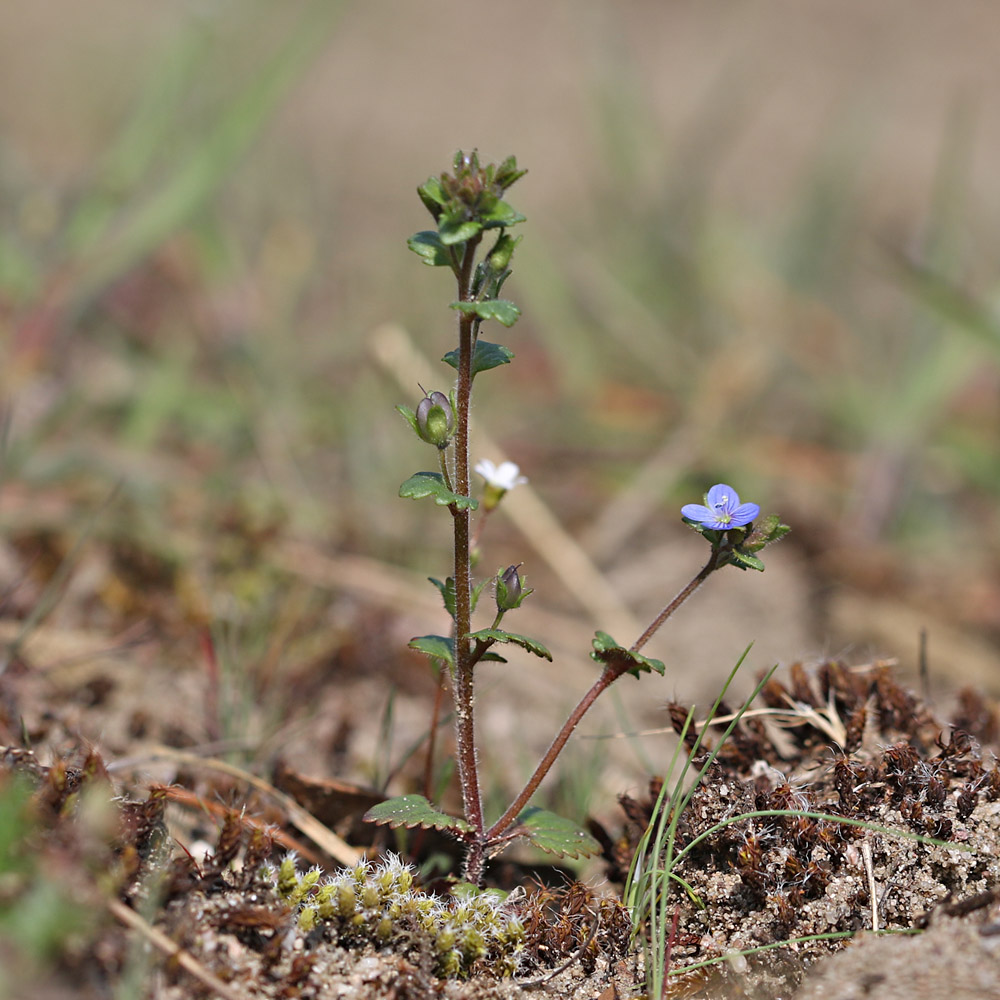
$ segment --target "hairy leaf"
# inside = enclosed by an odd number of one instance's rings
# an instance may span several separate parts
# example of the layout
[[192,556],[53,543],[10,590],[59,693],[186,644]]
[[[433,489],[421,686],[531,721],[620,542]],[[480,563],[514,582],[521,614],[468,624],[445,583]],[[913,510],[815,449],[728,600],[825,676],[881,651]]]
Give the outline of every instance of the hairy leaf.
[[454,266],[454,259],[447,247],[443,244],[439,235],[435,230],[416,232],[407,242],[409,249],[423,258],[425,263],[430,266]]
[[465,219],[461,214],[439,220],[439,237],[443,245],[452,245],[465,242],[483,230],[482,223]]
[[457,835],[468,832],[471,828],[465,820],[444,813],[435,808],[429,800],[419,794],[409,794],[387,800],[370,809],[364,816],[365,821],[396,828],[402,826],[408,828],[418,827],[436,829]]
[[458,510],[469,509],[475,510],[478,506],[478,501],[455,493],[448,488],[441,473],[431,472],[418,472],[405,481],[399,488],[399,497],[417,499],[429,496],[433,497],[436,504],[443,506],[455,505]]
[[[514,356],[514,352],[505,346],[481,340],[476,341],[472,362],[472,375],[474,376],[483,371],[489,370],[510,362]],[[447,353],[442,360],[457,370],[459,362],[459,353],[457,349]]]
[[469,634],[468,638],[475,640],[492,640],[496,642],[511,643],[518,645],[537,656],[552,661],[552,654],[543,644],[529,637],[493,628],[487,628]]
[[449,637],[432,634],[413,638],[408,642],[408,647],[424,653],[429,656],[443,661],[450,666],[454,667],[454,649],[453,640]]
[[453,302],[450,307],[464,313],[476,315],[480,320],[485,320],[495,319],[506,327],[510,327],[516,322],[520,315],[520,310],[512,301],[500,299],[487,299],[479,302]]
[[[451,638],[433,634],[424,636],[416,637],[408,643],[409,648],[422,652],[435,659],[443,660],[449,667],[454,667],[454,644]],[[501,655],[487,651],[480,659],[505,663],[507,662]]]
[[518,817],[519,826],[518,833],[523,833],[532,844],[550,854],[575,858],[597,855],[601,849],[600,844],[591,836],[572,822],[551,812],[535,806],[528,806]]
[[662,676],[666,670],[662,661],[646,657],[641,654],[627,649],[618,644],[611,636],[602,631],[597,631],[592,641],[593,649],[591,653],[591,658],[598,662],[605,663],[628,661],[634,664],[627,672],[638,679],[642,672],[650,673],[654,671]]

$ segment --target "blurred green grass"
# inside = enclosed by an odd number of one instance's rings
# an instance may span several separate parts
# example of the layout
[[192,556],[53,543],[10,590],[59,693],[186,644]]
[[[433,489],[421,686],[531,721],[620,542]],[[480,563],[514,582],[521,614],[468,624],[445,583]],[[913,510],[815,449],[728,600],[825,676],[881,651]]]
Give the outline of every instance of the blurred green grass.
[[[519,358],[480,395],[477,411],[604,567],[663,531],[664,513],[723,479],[793,519],[812,556],[848,552],[826,571],[847,573],[876,550],[897,569],[894,587],[913,577],[952,616],[987,633],[1000,575],[1000,436],[994,214],[977,185],[981,115],[956,82],[951,111],[917,115],[925,159],[894,162],[907,192],[881,207],[870,167],[882,155],[883,114],[848,82],[852,59],[829,71],[832,107],[799,143],[805,151],[778,164],[744,150],[772,91],[731,41],[741,24],[756,45],[778,5],[733,26],[721,4],[682,19],[681,35],[712,53],[696,82],[684,79],[692,54],[654,74],[647,40],[670,20],[655,4],[637,4],[619,24],[607,3],[537,15],[518,4],[507,15],[523,29],[512,69],[459,85],[435,60],[475,27],[457,17],[446,23],[394,4],[182,6],[151,30],[123,4],[106,4],[118,18],[113,40],[85,20],[3,13],[11,38],[38,39],[47,83],[34,97],[24,63],[7,62],[9,127],[1,151],[0,287],[6,404],[12,417],[3,474],[29,497],[55,492],[79,507],[122,483],[117,516],[107,529],[181,564],[207,564],[203,585],[231,590],[230,570],[203,552],[232,510],[331,547],[423,568],[444,528],[431,510],[398,504],[394,489],[414,465],[411,443],[391,409],[399,393],[368,355],[369,332],[386,319],[405,323],[431,359],[452,346],[444,283],[405,253],[405,236],[424,225],[412,188],[464,143],[497,158],[513,151],[531,172],[522,184],[528,221],[521,265],[509,288],[526,315],[508,339]],[[97,99],[115,93],[118,112],[80,114],[89,78]],[[10,531],[47,515],[29,501],[7,517]],[[837,30],[860,32],[859,5],[846,4]],[[966,599],[972,578],[994,588],[979,606]],[[72,155],[60,160],[59,114]],[[728,32],[720,52],[711,51],[714,26]],[[817,98],[804,86],[799,121]],[[46,118],[44,143],[30,126]],[[73,91],[66,109],[52,96]],[[803,57],[791,47],[789,73]]]

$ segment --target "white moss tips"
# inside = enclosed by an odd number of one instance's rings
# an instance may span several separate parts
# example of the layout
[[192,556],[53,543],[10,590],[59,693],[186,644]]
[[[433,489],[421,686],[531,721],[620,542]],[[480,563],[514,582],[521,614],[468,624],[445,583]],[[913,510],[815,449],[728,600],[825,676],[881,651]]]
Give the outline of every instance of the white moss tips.
[[296,921],[299,931],[305,933],[323,929],[345,941],[369,941],[379,946],[392,946],[402,940],[412,941],[414,934],[425,935],[436,957],[438,975],[445,977],[468,976],[476,964],[504,977],[515,973],[519,954],[523,948],[524,930],[521,921],[504,907],[503,894],[492,891],[481,892],[471,886],[456,887],[454,898],[443,900],[414,889],[414,870],[394,854],[387,854],[378,865],[365,861],[321,881],[322,874],[317,867],[299,875],[294,854],[286,855],[276,873],[269,869],[267,876],[290,907],[297,910]]

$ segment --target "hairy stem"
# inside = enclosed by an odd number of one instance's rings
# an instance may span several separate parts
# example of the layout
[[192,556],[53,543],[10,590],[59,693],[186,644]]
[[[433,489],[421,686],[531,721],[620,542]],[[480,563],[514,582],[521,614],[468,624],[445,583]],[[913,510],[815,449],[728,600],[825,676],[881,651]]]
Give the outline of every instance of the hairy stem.
[[[485,838],[487,845],[497,840],[511,825],[530,799],[555,762],[578,723],[601,694],[615,681],[635,665],[632,660],[609,661],[600,676],[575,707],[524,787],[506,811],[486,833]],[[698,588],[710,574],[725,563],[720,558],[722,550],[713,548],[711,558],[699,572],[660,613],[630,648],[631,652],[638,652],[664,623]]]
[[662,610],[630,648],[632,652],[639,652],[666,621],[701,585],[713,571],[720,567],[720,551],[713,547],[712,553],[708,561],[700,571]]
[[552,766],[579,722],[599,696],[627,669],[626,665],[608,664],[600,676],[575,707],[555,738],[524,788],[503,815],[486,833],[487,842],[493,841],[506,831],[526,805]]
[[[465,816],[478,835],[482,833],[484,825],[476,752],[474,718],[473,664],[469,640],[464,638],[471,630],[470,510],[452,508],[454,531],[455,627],[455,661],[454,692],[456,707],[456,755]],[[469,450],[469,422],[472,385],[473,316],[459,313],[459,357],[456,401],[457,405],[454,462],[454,489],[461,497],[470,495]],[[458,280],[459,301],[469,301],[472,296],[472,281],[479,236],[467,241]]]

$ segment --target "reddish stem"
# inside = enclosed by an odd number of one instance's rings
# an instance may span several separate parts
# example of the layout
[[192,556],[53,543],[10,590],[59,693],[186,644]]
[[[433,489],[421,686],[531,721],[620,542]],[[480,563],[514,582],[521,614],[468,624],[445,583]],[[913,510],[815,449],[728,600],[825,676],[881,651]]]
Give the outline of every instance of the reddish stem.
[[[463,798],[464,815],[478,835],[484,829],[483,812],[475,745],[473,667],[469,641],[464,638],[471,630],[470,510],[453,507],[455,596],[454,691],[456,710],[456,757]],[[462,496],[470,494],[469,459],[469,416],[472,385],[472,366],[474,315],[459,313],[459,357],[456,401],[457,409],[454,462],[455,492]],[[460,301],[471,301],[476,251],[480,238],[475,237],[467,242],[458,280]]]

